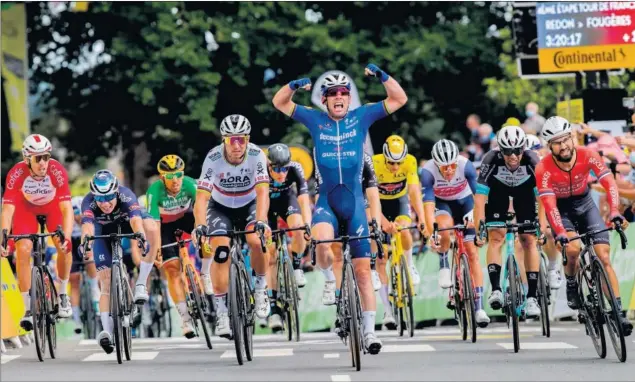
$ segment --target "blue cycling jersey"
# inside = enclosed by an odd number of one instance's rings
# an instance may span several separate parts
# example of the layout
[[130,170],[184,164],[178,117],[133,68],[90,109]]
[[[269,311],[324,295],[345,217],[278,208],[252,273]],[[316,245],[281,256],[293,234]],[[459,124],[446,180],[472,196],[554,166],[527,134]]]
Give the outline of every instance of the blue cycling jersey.
[[363,153],[363,147],[370,125],[376,121],[388,115],[384,102],[378,102],[364,105],[347,113],[343,119],[336,121],[330,118],[327,112],[303,106],[296,105],[291,117],[305,125],[309,130],[315,146],[314,153],[314,160],[321,176],[319,187],[320,193],[328,193],[336,186],[342,184],[347,186],[355,193],[362,194],[361,181],[363,164],[364,160]]

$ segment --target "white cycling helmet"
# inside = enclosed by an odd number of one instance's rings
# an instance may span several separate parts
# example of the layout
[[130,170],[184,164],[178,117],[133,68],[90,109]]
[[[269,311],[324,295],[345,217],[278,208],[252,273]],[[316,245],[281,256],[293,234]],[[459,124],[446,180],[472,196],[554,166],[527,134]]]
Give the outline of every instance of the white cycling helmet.
[[497,142],[500,148],[507,149],[522,148],[524,149],[526,145],[526,134],[520,127],[516,126],[506,126],[499,131],[497,135]]
[[233,114],[225,117],[222,121],[220,127],[221,136],[238,135],[249,135],[251,130],[251,126],[249,120],[245,117],[239,114]]
[[567,119],[558,116],[554,116],[547,119],[542,128],[541,133],[543,139],[548,143],[553,140],[567,135],[572,133],[572,129],[571,125]]
[[47,138],[42,135],[38,134],[32,134],[27,137],[24,141],[22,147],[22,153],[24,157],[29,157],[33,155],[39,155],[52,152],[52,146],[50,142]]
[[350,90],[351,88],[350,82],[347,77],[343,74],[337,73],[333,73],[328,75],[324,79],[324,81],[321,86],[322,95],[325,95],[326,91],[330,88],[342,86]]
[[458,148],[454,142],[446,139],[442,139],[435,144],[432,149],[432,157],[435,163],[439,166],[452,164],[457,162],[459,154]]
[[526,137],[526,144],[525,149],[528,150],[534,150],[542,148],[542,143],[540,139],[535,135],[531,134],[527,134]]

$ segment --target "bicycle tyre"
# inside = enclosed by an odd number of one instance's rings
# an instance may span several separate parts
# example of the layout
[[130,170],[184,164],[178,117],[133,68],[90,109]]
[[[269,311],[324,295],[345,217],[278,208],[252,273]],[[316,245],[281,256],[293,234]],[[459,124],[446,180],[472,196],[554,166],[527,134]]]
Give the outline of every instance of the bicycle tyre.
[[463,279],[463,304],[465,308],[465,315],[468,328],[468,334],[470,334],[471,342],[475,343],[477,339],[477,330],[474,295],[474,290],[471,275],[469,262],[466,254],[462,254],[460,258],[461,268],[461,276]]
[[253,357],[253,335],[255,331],[255,306],[254,293],[249,282],[246,280],[249,280],[246,269],[242,263],[239,266],[242,277],[240,281],[242,285],[242,289],[241,298],[243,302],[244,311],[243,324],[243,337],[246,357],[247,361],[252,361]]
[[45,292],[44,297],[46,301],[47,299],[45,313],[46,323],[46,330],[50,359],[55,359],[57,341],[56,332],[56,320],[54,314],[55,314],[54,310],[55,304],[56,293],[54,293],[54,288],[52,284],[51,277],[45,269],[44,279],[45,285],[44,290]]
[[122,320],[123,320],[125,316],[128,316],[127,325],[122,325],[123,333],[122,333],[125,357],[127,361],[131,361],[132,347],[131,325],[135,312],[136,304],[132,301],[133,297],[130,287],[129,283],[126,277],[121,278],[122,292],[121,298],[122,296],[121,306],[123,307],[123,311]]
[[361,351],[361,344],[360,321],[358,303],[359,296],[355,282],[353,268],[352,264],[348,263],[346,265],[346,277],[347,301],[349,317],[350,322],[349,327],[351,335],[350,342],[351,340],[351,349],[352,355],[355,365],[356,371],[361,371],[361,359],[360,355]]
[[290,259],[287,255],[283,265],[284,269],[285,280],[286,316],[286,320],[288,324],[288,332],[287,337],[288,341],[292,341],[294,336],[297,343],[300,341],[299,305],[298,302],[298,289],[295,283],[295,279],[292,272],[293,266]]
[[240,311],[240,299],[239,295],[241,292],[240,288],[241,286],[239,279],[237,264],[233,263],[230,266],[229,291],[228,293],[229,297],[229,304],[230,322],[235,348],[236,357],[239,365],[243,365],[244,361],[244,351],[242,335],[243,333],[243,317]]
[[405,265],[405,259],[402,255],[401,263],[401,267],[402,289],[404,291],[403,296],[404,302],[402,310],[406,319],[405,321],[406,327],[409,337],[414,337],[414,316],[413,295],[413,291],[411,285],[410,273],[407,267]]
[[[84,334],[85,339],[91,339],[96,338],[97,322],[97,316],[92,303],[91,296],[90,286],[87,281],[84,280],[82,283],[80,295],[80,304],[82,311],[82,315]],[[86,277],[85,273],[82,277]]]
[[194,298],[195,308],[195,312],[191,315],[194,322],[195,327],[198,326],[197,320],[200,321],[203,331],[208,349],[212,349],[212,344],[208,328],[204,317],[204,313],[200,287],[198,283],[194,274],[192,266],[188,264],[186,267],[186,273],[188,280],[190,290]]
[[[390,281],[390,285],[389,302],[391,303],[391,307],[393,311],[393,318],[401,322],[400,315],[398,304],[398,298],[397,293],[398,295],[397,282],[397,272],[394,266],[390,265],[390,270],[391,276]],[[399,323],[396,323],[395,327],[399,332],[399,326],[398,328]]]
[[[454,254],[451,259],[453,259],[451,269],[452,284],[450,293],[454,300],[454,307],[455,317],[457,321],[461,334],[462,340],[467,341],[468,327],[466,309],[461,294],[461,288],[465,283],[461,280],[456,278],[460,264],[456,264],[454,261]],[[459,272],[459,278],[463,277]]]
[[123,351],[122,347],[123,343],[123,331],[120,313],[121,315],[119,302],[120,300],[120,285],[119,287],[120,278],[119,274],[120,270],[118,266],[113,266],[111,269],[111,291],[110,312],[113,322],[113,339],[115,343],[116,356],[118,364],[122,364],[122,355]]
[[44,359],[46,342],[46,328],[43,310],[47,307],[42,303],[44,292],[43,282],[41,276],[40,270],[37,266],[33,266],[31,273],[30,306],[31,313],[32,315],[34,340],[36,345],[36,352],[39,360],[43,363]]
[[[599,306],[609,333],[614,350],[620,362],[625,362],[627,358],[627,351],[623,329],[621,325],[620,318],[621,313],[618,307],[617,301],[611,284],[610,284],[606,270],[599,258],[594,255],[593,262],[594,278],[599,297]],[[607,301],[610,306],[606,306]],[[606,310],[610,307],[610,311]]]
[[[603,318],[599,306],[599,295],[596,289],[594,280],[588,278],[586,272],[581,269],[578,273],[578,289],[579,299],[583,302],[578,314],[583,316],[586,334],[590,336],[597,353],[600,358],[604,359],[607,354],[606,340],[603,325]],[[586,297],[584,294],[583,285],[586,285],[586,288],[589,293]]]
[[519,334],[519,319],[517,311],[519,307],[517,297],[518,299],[520,285],[518,285],[517,278],[518,272],[517,265],[512,255],[508,255],[507,264],[508,273],[507,271],[509,294],[509,299],[508,308],[510,316],[511,316],[513,337],[514,352],[517,353],[520,347]]
[[547,284],[547,279],[546,275],[547,273],[544,258],[541,254],[540,263],[539,275],[538,284],[538,300],[541,310],[541,318],[542,334],[548,338],[550,337],[550,330],[549,307],[549,298],[548,293],[549,287]]

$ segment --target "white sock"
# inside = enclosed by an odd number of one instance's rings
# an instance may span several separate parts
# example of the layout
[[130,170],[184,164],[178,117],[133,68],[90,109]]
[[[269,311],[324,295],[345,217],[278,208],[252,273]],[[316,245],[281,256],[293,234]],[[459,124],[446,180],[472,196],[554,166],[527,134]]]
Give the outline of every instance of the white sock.
[[326,281],[334,281],[336,280],[335,275],[333,271],[332,266],[330,266],[326,269],[322,269],[322,272],[326,279]]
[[383,304],[385,313],[386,312],[390,312],[391,315],[392,313],[392,309],[388,296],[388,286],[383,284],[379,291],[379,294]]
[[180,302],[176,304],[177,308],[177,310],[183,321],[189,321],[191,318],[188,311],[187,307],[186,302]]
[[255,284],[255,289],[258,290],[262,290],[266,289],[267,286],[266,275],[256,275]]
[[225,298],[227,294],[222,294],[218,295],[215,295],[214,298],[217,310],[220,313],[226,313],[228,309],[225,302]]
[[557,270],[559,263],[557,258],[554,260],[549,260],[548,269],[549,271],[556,270]]
[[140,264],[139,274],[136,283],[136,285],[146,285],[148,277],[153,267],[153,263],[148,263],[144,261],[143,260]]
[[60,282],[60,287],[59,294],[68,294],[68,279],[64,280],[61,279]]
[[374,311],[363,311],[362,314],[363,330],[364,334],[369,333],[374,333],[375,329],[375,322],[376,312]]
[[408,250],[404,250],[404,254],[405,254],[407,260],[408,266],[412,267],[413,265],[413,252],[412,248]]
[[113,320],[110,316],[110,312],[101,312],[100,315],[102,325],[103,329],[104,330],[111,334],[112,334],[114,326]]
[[24,304],[26,310],[30,310],[30,292],[21,292]]
[[208,274],[210,273],[211,265],[213,261],[213,258],[204,258],[202,259],[201,274]]
[[72,312],[73,320],[78,323],[82,322],[81,321],[80,316],[80,307],[78,306],[72,306]]

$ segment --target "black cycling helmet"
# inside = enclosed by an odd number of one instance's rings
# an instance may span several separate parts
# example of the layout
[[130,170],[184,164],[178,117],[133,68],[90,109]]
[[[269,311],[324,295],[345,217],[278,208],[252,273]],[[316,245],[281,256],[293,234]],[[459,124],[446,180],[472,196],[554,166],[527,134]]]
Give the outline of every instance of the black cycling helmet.
[[289,149],[287,145],[281,143],[277,143],[272,145],[268,148],[268,159],[272,166],[281,167],[286,166],[290,163],[291,159],[291,154]]

